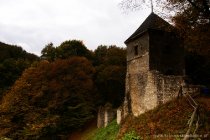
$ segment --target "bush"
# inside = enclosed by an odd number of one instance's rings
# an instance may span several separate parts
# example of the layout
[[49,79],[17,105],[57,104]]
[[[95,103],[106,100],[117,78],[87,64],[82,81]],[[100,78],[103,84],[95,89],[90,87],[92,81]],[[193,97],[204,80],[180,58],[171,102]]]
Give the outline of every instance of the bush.
[[119,130],[119,126],[116,121],[115,119],[113,122],[112,122],[106,127],[98,129],[94,136],[92,136],[94,137],[89,139],[91,140],[115,140]]
[[140,135],[139,137],[135,131],[131,131],[127,133],[126,133],[122,139],[123,140],[142,140],[144,139],[140,138]]

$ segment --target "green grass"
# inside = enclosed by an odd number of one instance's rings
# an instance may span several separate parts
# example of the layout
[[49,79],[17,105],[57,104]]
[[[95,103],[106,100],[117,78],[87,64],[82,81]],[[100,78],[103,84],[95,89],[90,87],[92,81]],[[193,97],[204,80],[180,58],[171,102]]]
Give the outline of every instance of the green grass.
[[[193,109],[186,100],[183,98],[178,100],[174,100],[165,104],[159,106],[153,110],[151,110],[139,116],[140,117],[129,116],[122,122],[121,126],[117,125],[116,120],[110,123],[107,127],[103,128],[96,129],[89,131],[88,135],[85,135],[82,140],[144,140],[156,139],[159,140],[169,140],[167,139],[176,140],[180,140],[184,138],[180,137],[174,137],[177,135],[181,135],[185,134],[188,128],[187,123],[192,114]],[[210,126],[209,127],[210,121],[210,98],[205,98],[199,97],[195,99],[197,99],[200,105],[200,119],[202,123],[197,132],[199,134],[209,134]]]
[[129,131],[131,132],[126,132],[122,139],[123,140],[144,140],[134,131]]
[[99,128],[95,133],[89,140],[115,140],[117,136],[119,130],[119,126],[116,121],[117,120],[115,120],[111,122],[108,126],[103,128]]

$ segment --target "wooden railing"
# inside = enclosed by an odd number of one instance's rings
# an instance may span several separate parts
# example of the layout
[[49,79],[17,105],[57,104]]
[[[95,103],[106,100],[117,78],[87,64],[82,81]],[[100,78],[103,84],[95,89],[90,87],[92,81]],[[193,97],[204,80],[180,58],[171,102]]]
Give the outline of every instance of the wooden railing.
[[[196,133],[199,127],[200,116],[199,111],[199,105],[187,91],[185,92],[184,93],[182,87],[180,87],[180,91],[179,95],[182,94],[188,101],[190,105],[194,110],[189,120],[188,121],[188,129],[185,135],[183,140],[187,140],[191,137],[196,137]],[[196,129],[192,130],[193,128],[193,124],[195,124],[195,128]]]

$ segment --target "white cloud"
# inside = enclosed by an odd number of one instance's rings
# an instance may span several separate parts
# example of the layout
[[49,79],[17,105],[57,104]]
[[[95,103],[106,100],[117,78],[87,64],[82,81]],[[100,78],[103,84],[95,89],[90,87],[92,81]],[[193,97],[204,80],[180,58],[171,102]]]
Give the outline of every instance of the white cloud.
[[1,3],[0,8],[0,40],[6,43],[17,44],[21,45],[27,52],[35,53],[39,55],[42,49],[47,43],[52,42],[57,45],[66,40],[72,39],[76,39],[83,40],[86,46],[90,49],[95,49],[98,45],[103,44],[112,45],[110,44],[115,44],[119,46],[124,46],[123,42],[127,38],[132,34],[149,13],[147,10],[135,12],[127,14],[123,14],[123,12],[118,5],[121,0],[74,0],[5,0],[0,0]]

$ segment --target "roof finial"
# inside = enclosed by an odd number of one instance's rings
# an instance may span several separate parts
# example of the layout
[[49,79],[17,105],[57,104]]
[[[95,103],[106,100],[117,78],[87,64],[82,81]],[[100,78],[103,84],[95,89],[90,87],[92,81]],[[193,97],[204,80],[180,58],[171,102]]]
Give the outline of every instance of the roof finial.
[[149,0],[151,1],[151,11],[153,14],[153,0]]

